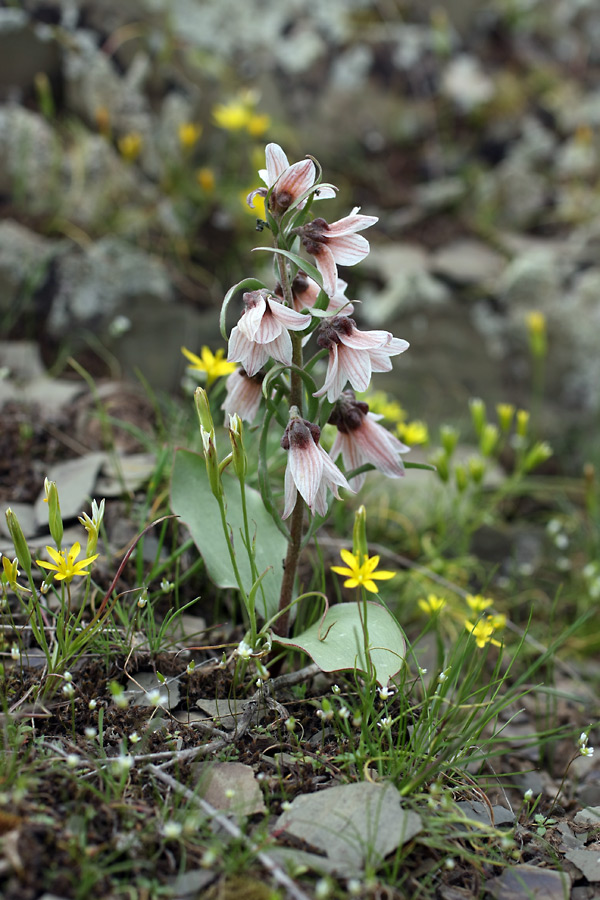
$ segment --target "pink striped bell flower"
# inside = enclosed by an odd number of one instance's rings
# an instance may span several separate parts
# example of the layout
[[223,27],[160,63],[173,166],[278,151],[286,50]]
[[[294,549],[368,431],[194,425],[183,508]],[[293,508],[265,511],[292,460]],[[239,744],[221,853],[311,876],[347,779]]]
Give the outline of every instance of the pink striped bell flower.
[[323,289],[331,298],[335,294],[338,280],[337,264],[351,266],[360,262],[368,255],[370,247],[366,238],[356,233],[376,223],[379,218],[359,214],[359,207],[355,207],[351,214],[333,223],[329,223],[323,218],[317,218],[298,229],[304,247],[315,259],[315,264],[323,279]]
[[[341,453],[346,471],[355,470],[368,462],[388,477],[397,478],[405,474],[404,464],[400,454],[408,452],[410,448],[405,445],[378,423],[382,416],[370,413],[368,404],[362,401],[357,401],[353,391],[347,390],[342,393],[332,411],[328,421],[337,427],[338,432],[330,452],[331,457],[335,460]],[[364,484],[366,473],[362,473],[351,478],[353,486],[357,492]]]
[[243,420],[252,423],[258,412],[262,397],[262,385],[263,377],[260,372],[253,376],[249,376],[242,367],[237,367],[228,377],[226,381],[226,395],[221,407],[225,414],[225,423],[229,421],[228,416],[236,414]]
[[[248,196],[247,201],[250,207],[254,208],[253,200],[255,196],[267,197],[268,189],[272,189],[269,201],[269,208],[274,215],[281,215],[303,194],[314,186],[316,196],[321,199],[335,198],[335,189],[330,185],[314,185],[317,174],[314,162],[308,158],[290,165],[286,154],[278,144],[269,143],[265,149],[266,163],[266,169],[259,170],[259,175],[268,187],[255,189]],[[307,200],[303,200],[298,204],[298,208],[302,208]]]
[[298,492],[314,514],[325,516],[328,510],[327,493],[329,489],[339,499],[339,488],[343,487],[353,493],[345,477],[319,443],[320,430],[317,425],[309,422],[301,417],[297,408],[292,406],[290,410],[290,419],[281,441],[281,446],[289,452],[285,474],[285,501],[283,519],[287,518],[295,508]]
[[271,357],[287,366],[292,364],[292,345],[289,330],[302,331],[309,325],[308,317],[282,304],[275,296],[265,289],[244,293],[243,299],[246,306],[239,321],[230,334],[227,358],[229,362],[240,362],[250,377],[254,376]]
[[325,381],[322,388],[314,394],[315,398],[325,395],[330,402],[336,402],[348,381],[357,392],[367,391],[372,373],[389,371],[393,368],[389,358],[403,352],[409,347],[409,343],[402,339],[396,338],[389,332],[380,330],[360,331],[352,319],[342,314],[322,322],[317,340],[318,346],[329,350],[329,359]]

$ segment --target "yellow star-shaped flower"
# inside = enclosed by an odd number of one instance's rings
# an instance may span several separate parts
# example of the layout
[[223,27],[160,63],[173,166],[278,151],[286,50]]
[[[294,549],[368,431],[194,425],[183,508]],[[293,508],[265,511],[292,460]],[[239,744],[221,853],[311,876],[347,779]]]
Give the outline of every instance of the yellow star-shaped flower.
[[198,356],[184,347],[181,348],[181,352],[191,363],[190,368],[196,371],[204,372],[206,375],[206,384],[208,388],[219,377],[230,374],[236,369],[236,364],[228,361],[224,359],[224,351],[222,348],[217,350],[216,354],[213,354],[209,347],[203,346],[201,350],[201,356]]
[[81,547],[79,542],[75,542],[67,553],[66,551],[59,551],[49,546],[45,547],[47,552],[54,562],[50,563],[44,561],[36,560],[37,564],[41,567],[56,572],[54,576],[55,580],[65,580],[66,584],[70,583],[75,576],[83,577],[90,573],[85,569],[97,558],[99,553],[78,562],[74,562],[81,551]]
[[485,620],[481,619],[475,624],[465,619],[465,627],[470,633],[475,640],[478,648],[482,649],[489,643],[495,646],[501,647],[501,643],[492,637],[496,629],[492,620],[493,616],[488,616]]
[[378,589],[374,579],[385,580],[395,577],[396,572],[382,570],[375,571],[379,563],[380,557],[376,556],[370,557],[366,556],[361,564],[359,556],[352,554],[349,550],[341,549],[340,554],[347,567],[331,566],[332,570],[338,574],[348,576],[343,586],[351,588],[362,586],[369,592],[377,593]]

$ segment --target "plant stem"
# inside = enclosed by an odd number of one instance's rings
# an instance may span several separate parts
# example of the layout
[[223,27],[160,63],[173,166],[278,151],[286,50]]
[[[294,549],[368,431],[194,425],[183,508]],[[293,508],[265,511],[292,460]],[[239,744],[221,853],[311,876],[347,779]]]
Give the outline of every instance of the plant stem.
[[[291,516],[289,540],[288,548],[284,565],[284,570],[280,594],[279,610],[285,609],[292,601],[292,597],[296,571],[300,554],[303,530],[304,510],[305,502],[299,493]],[[281,636],[287,636],[289,628],[289,610],[286,610],[277,620],[274,626],[275,632]]]

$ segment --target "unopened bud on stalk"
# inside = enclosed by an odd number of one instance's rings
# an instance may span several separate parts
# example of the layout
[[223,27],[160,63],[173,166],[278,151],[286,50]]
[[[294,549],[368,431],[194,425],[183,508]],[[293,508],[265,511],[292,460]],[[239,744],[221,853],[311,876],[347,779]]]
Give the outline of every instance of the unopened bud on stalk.
[[361,566],[368,557],[368,548],[366,532],[366,509],[363,504],[355,511],[355,516],[353,530],[353,554],[358,560]]
[[444,450],[449,458],[452,456],[457,444],[459,436],[459,431],[454,427],[450,425],[442,425],[440,431],[441,442]]
[[210,405],[207,393],[202,387],[197,387],[194,393],[194,400],[201,428],[214,434],[214,424],[210,408]]
[[538,359],[542,359],[546,356],[547,350],[547,333],[546,318],[543,313],[537,310],[533,310],[527,314],[526,319],[530,350],[533,356]]
[[468,462],[468,469],[469,475],[474,484],[481,484],[485,473],[486,465],[484,460],[478,457],[471,457]]
[[524,438],[527,436],[530,415],[529,411],[522,409],[518,409],[516,416],[516,432],[519,437]]
[[546,442],[537,442],[529,451],[526,456],[523,465],[525,471],[529,471],[536,468],[545,462],[551,457],[553,452],[551,446]]
[[11,508],[8,508],[5,513],[9,533],[13,543],[18,563],[30,579],[31,577],[32,569],[30,552],[22,530],[17,518]]
[[213,494],[218,500],[223,494],[223,490],[219,468],[219,463],[215,441],[215,435],[214,430],[208,431],[201,426],[201,434],[203,445],[206,466],[209,482]]
[[487,421],[486,412],[486,407],[484,401],[480,398],[472,398],[469,402],[470,411],[473,423],[477,436],[480,438]]
[[508,432],[511,428],[515,413],[515,409],[514,405],[507,403],[499,403],[496,407],[500,427],[503,432]]
[[457,489],[460,493],[464,492],[468,485],[468,480],[467,473],[465,467],[461,464],[456,464],[454,472],[456,485]]
[[232,448],[232,461],[234,472],[240,480],[244,480],[247,472],[247,457],[244,446],[243,439],[243,429],[242,422],[238,414],[229,415],[229,435]]
[[488,457],[492,454],[498,442],[499,436],[499,431],[497,426],[492,423],[486,423],[480,435],[480,450],[483,456]]
[[431,457],[430,461],[435,467],[438,476],[442,482],[447,483],[450,476],[448,461],[448,457],[443,450],[439,450]]
[[57,487],[56,482],[50,480],[46,477],[44,485],[48,507],[49,530],[58,550],[60,551],[64,532]]

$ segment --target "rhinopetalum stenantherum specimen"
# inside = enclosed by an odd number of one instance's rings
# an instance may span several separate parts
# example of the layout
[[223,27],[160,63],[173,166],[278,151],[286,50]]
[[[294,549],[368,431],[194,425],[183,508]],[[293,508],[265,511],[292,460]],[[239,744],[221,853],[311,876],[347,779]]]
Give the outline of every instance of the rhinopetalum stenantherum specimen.
[[[356,399],[354,391],[367,391],[372,373],[391,371],[391,358],[407,350],[408,343],[383,330],[360,331],[352,317],[354,305],[345,297],[346,283],[338,276],[338,266],[353,266],[369,254],[369,243],[360,232],[379,221],[354,209],[349,215],[334,222],[313,214],[313,204],[335,197],[336,188],[322,183],[320,166],[311,157],[290,165],[281,147],[272,143],[266,146],[266,169],[258,172],[266,186],[254,190],[247,198],[251,208],[259,197],[264,201],[264,219],[259,219],[259,229],[269,228],[274,246],[258,248],[274,253],[274,280],[271,287],[251,277],[232,288],[225,298],[221,319],[225,338],[225,312],[233,296],[243,290],[243,312],[228,338],[228,361],[241,364],[229,377],[223,408],[227,416],[236,415],[252,423],[264,407],[263,435],[277,423],[282,430],[281,447],[287,454],[283,509],[274,501],[270,484],[262,483],[263,499],[273,515],[286,521],[289,540],[280,598],[280,615],[275,628],[279,634],[287,633],[289,609],[308,510],[309,528],[314,526],[316,516],[326,517],[332,493],[337,499],[341,488],[353,492],[363,485],[366,469],[373,466],[392,479],[405,474],[401,454],[409,449],[381,425],[366,403]],[[320,444],[321,427],[328,422],[337,427],[337,435],[329,455]],[[314,377],[320,370],[320,360],[326,360],[325,377],[320,387]],[[305,353],[311,342],[317,346],[305,363]],[[341,454],[345,474],[335,463]]]

